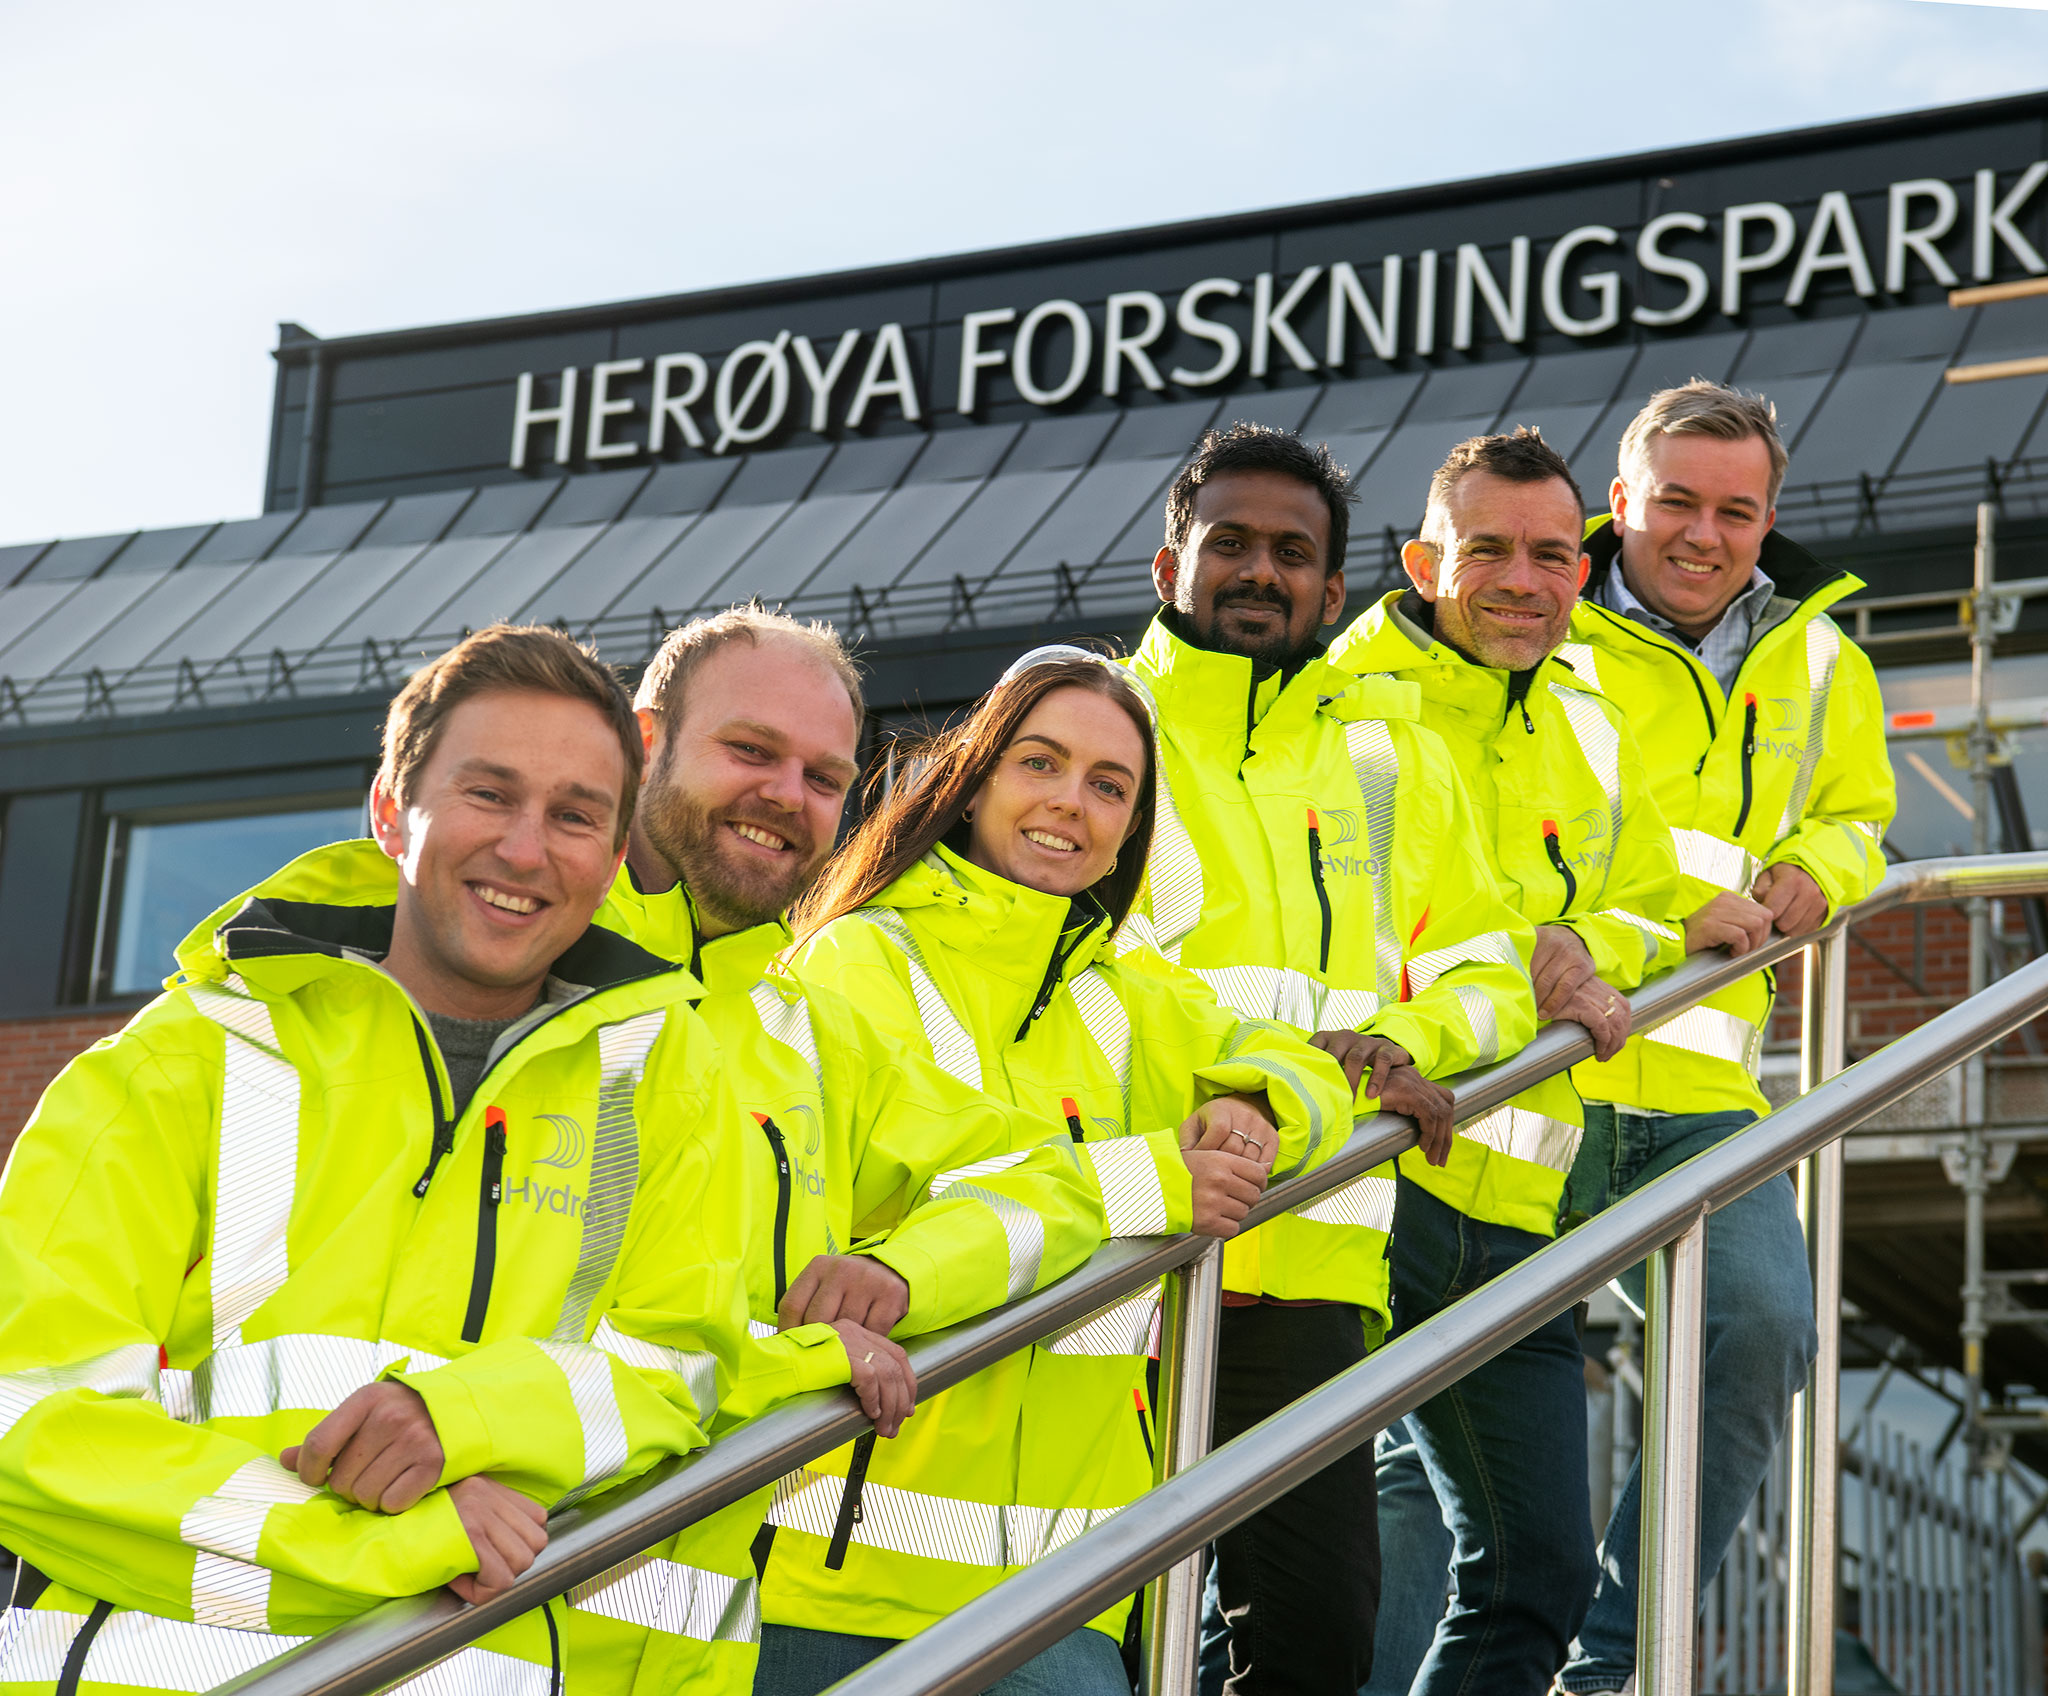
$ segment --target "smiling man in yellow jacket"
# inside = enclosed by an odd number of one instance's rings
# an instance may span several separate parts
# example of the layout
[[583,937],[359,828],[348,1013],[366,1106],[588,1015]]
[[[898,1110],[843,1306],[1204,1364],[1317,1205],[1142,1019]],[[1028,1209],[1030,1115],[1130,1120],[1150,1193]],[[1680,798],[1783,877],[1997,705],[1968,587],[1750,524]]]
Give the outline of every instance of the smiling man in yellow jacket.
[[[1432,478],[1422,532],[1401,555],[1413,587],[1370,606],[1330,650],[1337,666],[1412,681],[1423,693],[1423,721],[1442,736],[1464,778],[1505,894],[1538,929],[1534,972],[1539,1016],[1582,1024],[1605,1059],[1619,1054],[1631,1028],[1625,992],[1684,958],[1683,936],[1666,919],[1680,881],[1670,838],[1624,715],[1557,658],[1584,575],[1582,498],[1565,462],[1533,430],[1461,442]],[[1594,1589],[1594,1545],[1588,1517],[1583,1364],[1573,1314],[1560,1314],[1384,1432],[1379,1447],[1383,1549],[1390,1582],[1369,1696],[1477,1689],[1538,1696],[1562,1665]],[[1404,1157],[1392,1257],[1396,1321],[1405,1330],[1427,1320],[1478,1282],[1508,1270],[1553,1238],[1584,1121],[1570,1078],[1559,1074],[1514,1099],[1515,1137],[1498,1147],[1469,1146],[1464,1176]]]
[[[1442,740],[1421,722],[1420,691],[1410,682],[1349,676],[1322,657],[1320,631],[1342,611],[1351,485],[1327,454],[1287,432],[1244,424],[1206,436],[1168,493],[1166,539],[1152,566],[1163,607],[1130,663],[1157,706],[1159,809],[1146,889],[1126,930],[1205,982],[1242,1019],[1276,1019],[1304,1032],[1344,1064],[1362,1114],[1380,1105],[1417,1116],[1433,1160],[1455,1179],[1472,1173],[1488,1140],[1511,1141],[1514,1116],[1505,1108],[1451,1135],[1450,1095],[1433,1081],[1517,1051],[1533,1033],[1532,926],[1503,900],[1466,793]],[[1361,1448],[1217,1540],[1205,1629],[1203,1692],[1354,1689],[1369,1667],[1379,1576],[1372,1458]],[[1385,1332],[1392,1168],[1371,1174],[1226,1245],[1215,1437],[1222,1443],[1356,1361]]]
[[[1726,945],[1739,954],[1770,933],[1804,934],[1873,889],[1884,873],[1883,839],[1896,804],[1873,665],[1826,612],[1862,583],[1818,560],[1773,528],[1788,458],[1768,399],[1697,380],[1656,394],[1623,434],[1611,512],[1587,526],[1591,574],[1561,656],[1635,723],[1657,725],[1642,752],[1678,858],[1687,946]],[[1709,1577],[1761,1481],[1815,1350],[1810,1278],[1790,1180],[1782,1176],[1714,1214],[1708,1227],[1700,1544]],[[1571,1182],[1573,1205],[1588,1212],[1649,1182],[1768,1111],[1755,1077],[1774,997],[1771,973],[1758,973],[1628,1044],[1617,1058],[1576,1068],[1589,1131]],[[1633,1475],[1606,1529],[1598,1589],[1559,1688],[1583,1696],[1629,1688],[1634,1674],[1639,1496]]]
[[[806,1654],[805,1579],[857,1597],[852,1628],[874,1637],[907,1636],[975,1591],[931,1578],[942,1562],[956,1561],[983,1579],[1025,1559],[1023,1520],[999,1507],[946,1495],[942,1479],[867,1485],[877,1439],[897,1436],[915,1391],[900,1339],[976,1315],[1048,1283],[1084,1260],[1108,1232],[1168,1229],[1165,1217],[1106,1215],[1093,1163],[1056,1123],[987,1093],[950,1048],[932,1057],[877,1028],[864,1007],[776,963],[792,938],[783,913],[813,883],[831,850],[854,771],[864,711],[857,674],[831,632],[759,609],[735,608],[674,630],[644,674],[637,697],[650,766],[626,861],[602,915],[647,948],[692,965],[708,989],[700,1005],[755,1129],[740,1155],[761,1175],[761,1241],[747,1268],[753,1348],[766,1376],[744,1379],[720,1420],[762,1412],[797,1386],[853,1381],[877,1430],[789,1475],[774,1489],[754,1555],[764,1581],[760,1696],[804,1696],[837,1680]],[[863,1586],[875,1570],[920,1575],[881,1595]],[[1186,1227],[1186,1189],[1170,1202]],[[1010,1676],[1028,1685],[1035,1663]]]
[[[0,1540],[20,1555],[20,1576],[0,1630],[0,1691],[204,1691],[383,1599],[447,1585],[474,1602],[508,1585],[546,1544],[546,1514],[701,1446],[746,1345],[743,1270],[760,1207],[751,1166],[733,1156],[740,1118],[686,972],[590,922],[622,854],[641,764],[638,729],[610,672],[556,632],[494,626],[416,673],[392,706],[371,807],[375,837],[307,854],[192,933],[168,992],[58,1077],[14,1149],[0,1199]],[[703,1526],[668,1559],[602,1578],[461,1650],[447,1666],[469,1686],[515,1693],[665,1687],[743,1693],[751,1682],[755,1607],[745,1555],[750,1523]]]

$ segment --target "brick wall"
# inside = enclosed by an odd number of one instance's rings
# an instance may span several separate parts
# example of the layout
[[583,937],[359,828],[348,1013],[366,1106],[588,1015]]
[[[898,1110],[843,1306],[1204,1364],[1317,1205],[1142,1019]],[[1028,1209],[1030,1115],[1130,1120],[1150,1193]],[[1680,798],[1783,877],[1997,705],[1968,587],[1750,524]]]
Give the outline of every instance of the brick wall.
[[0,1022],[0,1162],[31,1114],[43,1090],[69,1060],[100,1037],[125,1025],[129,1012],[61,1015],[43,1018]]

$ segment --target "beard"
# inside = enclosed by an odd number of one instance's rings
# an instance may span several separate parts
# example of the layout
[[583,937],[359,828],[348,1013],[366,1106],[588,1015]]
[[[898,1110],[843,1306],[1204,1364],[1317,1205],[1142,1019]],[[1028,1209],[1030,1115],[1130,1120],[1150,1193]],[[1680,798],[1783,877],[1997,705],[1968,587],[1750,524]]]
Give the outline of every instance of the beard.
[[[1271,586],[1242,588],[1217,597],[1202,616],[1192,606],[1176,604],[1184,630],[1193,633],[1195,644],[1210,651],[1248,658],[1256,665],[1292,670],[1318,651],[1317,631],[1311,630],[1305,639],[1297,641],[1292,634],[1293,602],[1282,590]],[[1281,616],[1272,630],[1252,631],[1222,628],[1224,618],[1232,607],[1269,606]]]
[[[787,814],[741,805],[713,810],[668,780],[667,769],[653,774],[641,793],[636,816],[648,841],[678,876],[699,908],[720,922],[740,929],[780,919],[815,880],[832,845],[816,846],[801,823]],[[743,857],[727,823],[749,822],[788,841],[788,864],[764,864]]]

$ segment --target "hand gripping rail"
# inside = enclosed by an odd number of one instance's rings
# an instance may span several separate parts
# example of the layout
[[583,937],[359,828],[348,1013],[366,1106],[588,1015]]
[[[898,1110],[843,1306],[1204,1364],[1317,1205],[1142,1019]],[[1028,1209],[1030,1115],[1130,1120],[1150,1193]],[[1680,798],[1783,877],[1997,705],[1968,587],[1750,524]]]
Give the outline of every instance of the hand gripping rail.
[[[1839,1086],[1774,1115],[1757,1130],[1700,1156],[1421,1328],[1157,1488],[1112,1519],[865,1669],[841,1688],[860,1696],[977,1691],[1437,1391],[1731,1199],[2048,1006],[2048,961],[2039,962],[1859,1065]],[[443,1590],[388,1601],[216,1689],[211,1696],[366,1696],[431,1665],[498,1627],[850,1440],[868,1426],[848,1392],[810,1393],[599,1498],[552,1516],[549,1544],[526,1574],[491,1601],[471,1608]],[[917,1340],[909,1353],[925,1397],[1207,1255],[1206,1239],[1171,1237],[1110,1242],[1067,1278],[979,1318]],[[2048,853],[1915,862],[1894,867],[1879,890],[1812,937],[1776,938],[1744,957],[1700,956],[1629,997],[1641,1032],[1817,940],[1838,939],[1846,924],[1901,905],[2048,890]],[[1413,1146],[1413,1125],[1390,1114],[1361,1119],[1343,1149],[1313,1172],[1274,1183],[1249,1216],[1246,1227],[1307,1203]],[[1591,1054],[1591,1042],[1576,1025],[1555,1025],[1510,1059],[1454,1081],[1460,1120],[1473,1118]]]

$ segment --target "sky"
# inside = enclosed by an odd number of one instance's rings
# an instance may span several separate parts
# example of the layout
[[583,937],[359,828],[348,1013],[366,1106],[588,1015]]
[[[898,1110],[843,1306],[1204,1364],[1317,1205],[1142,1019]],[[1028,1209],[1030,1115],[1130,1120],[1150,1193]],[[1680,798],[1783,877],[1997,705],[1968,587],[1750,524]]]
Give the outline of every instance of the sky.
[[2048,84],[2048,0],[1992,6],[1945,0],[1306,0],[1256,9],[1214,0],[1043,0],[1023,9],[916,0],[748,0],[603,0],[584,6],[359,0],[345,7],[113,1],[76,9],[0,0],[0,386],[0,543],[248,515],[259,510],[277,321],[290,319],[326,336],[654,295],[1367,192],[1996,96]]

